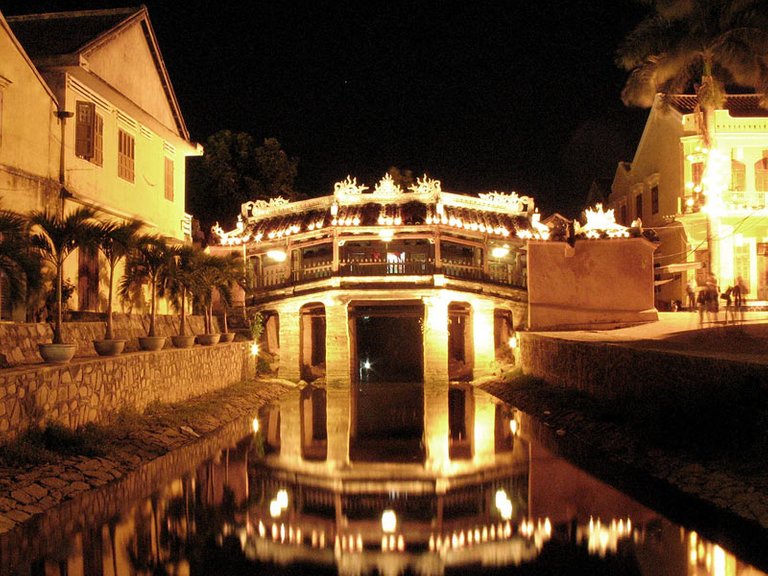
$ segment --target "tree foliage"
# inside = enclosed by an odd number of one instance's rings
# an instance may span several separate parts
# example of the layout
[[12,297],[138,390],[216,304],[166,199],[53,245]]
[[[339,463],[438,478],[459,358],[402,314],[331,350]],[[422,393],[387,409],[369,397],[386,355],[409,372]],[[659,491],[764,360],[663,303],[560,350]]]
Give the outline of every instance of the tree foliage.
[[252,200],[267,199],[280,196],[292,200],[298,198],[294,185],[297,173],[298,158],[288,156],[276,139],[268,137],[259,145],[253,137],[246,133],[223,130],[212,135],[206,140],[204,156],[190,164],[190,209],[201,222],[203,230],[207,232],[213,223],[218,222],[226,229],[234,227],[242,203]]
[[765,95],[768,88],[768,4],[763,0],[646,0],[653,10],[628,36],[617,51],[617,64],[631,73],[621,94],[622,100],[628,106],[651,107],[656,93],[670,94],[697,93],[702,108],[713,109],[722,106],[726,89],[750,89],[763,95],[763,105],[767,103]]

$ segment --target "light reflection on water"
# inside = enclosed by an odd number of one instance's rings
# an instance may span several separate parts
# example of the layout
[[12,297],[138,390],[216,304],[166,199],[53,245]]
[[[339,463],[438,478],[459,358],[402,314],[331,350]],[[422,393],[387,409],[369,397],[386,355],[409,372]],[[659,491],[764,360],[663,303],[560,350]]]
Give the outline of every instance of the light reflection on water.
[[[39,555],[2,563],[1,574],[89,575],[150,574],[431,574],[508,573],[511,566],[523,566],[532,573],[661,574],[706,576],[761,574],[725,549],[680,526],[556,456],[526,435],[524,420],[517,411],[470,387],[455,387],[449,395],[450,409],[440,417],[405,401],[402,419],[385,409],[371,417],[360,413],[362,394],[369,393],[380,402],[382,389],[338,397],[311,388],[286,395],[279,406],[260,411],[258,432],[251,431],[251,422],[244,424],[242,440],[228,444],[190,473],[178,477],[149,497],[126,503],[121,512],[103,524],[74,529],[55,546],[38,545]],[[329,414],[338,414],[337,402],[352,404],[350,426],[339,428]],[[404,385],[388,389],[400,401],[411,393]],[[39,533],[27,536],[46,542],[46,522],[38,522]],[[384,441],[388,436],[403,454],[394,454]],[[346,441],[349,453],[334,445]],[[432,456],[448,452],[448,460]],[[446,432],[438,436],[430,426]]]

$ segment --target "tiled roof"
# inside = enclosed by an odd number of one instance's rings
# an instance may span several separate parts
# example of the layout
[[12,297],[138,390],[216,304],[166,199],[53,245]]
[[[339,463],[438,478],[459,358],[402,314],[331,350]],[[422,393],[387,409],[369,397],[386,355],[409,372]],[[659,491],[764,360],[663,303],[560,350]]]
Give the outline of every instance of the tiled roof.
[[[334,217],[330,210],[310,210],[302,212],[294,212],[260,220],[248,225],[250,235],[264,241],[276,239],[334,225],[339,226],[359,227],[425,225],[438,224],[435,206],[416,201],[403,204],[389,204],[369,203],[360,205],[339,207],[338,212]],[[500,234],[498,235],[514,234],[519,230],[531,230],[530,221],[525,217],[457,207],[446,206],[444,210],[445,224],[461,229]]]
[[[768,117],[768,109],[760,107],[761,94],[744,94],[742,95],[728,95],[723,108],[728,109],[732,117]],[[669,95],[668,100],[669,104],[680,113],[687,114],[694,112],[698,102],[696,95]]]
[[132,7],[106,10],[96,10],[10,16],[6,18],[13,31],[31,58],[69,54],[75,53],[94,40],[142,9],[141,7]]

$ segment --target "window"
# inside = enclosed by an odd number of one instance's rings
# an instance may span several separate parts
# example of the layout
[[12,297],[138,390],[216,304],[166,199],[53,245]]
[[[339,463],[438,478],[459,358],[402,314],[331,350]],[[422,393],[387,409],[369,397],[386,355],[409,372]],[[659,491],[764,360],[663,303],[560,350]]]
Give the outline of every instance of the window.
[[75,152],[78,157],[90,160],[94,159],[95,145],[96,115],[94,102],[76,101],[76,108]]
[[103,166],[103,117],[98,114],[95,114],[94,121],[95,128],[94,132],[93,149],[93,157],[90,161],[99,166]]
[[643,199],[642,194],[638,194],[635,199],[636,206],[635,207],[635,218],[639,218],[642,219],[643,213]]
[[[768,192],[768,157],[764,157],[757,161],[754,166],[755,174],[755,190],[759,192]],[[764,155],[768,153],[768,152],[764,151]]]
[[745,164],[737,160],[731,160],[731,190],[744,192],[746,188],[746,173]]
[[119,129],[118,134],[118,176],[121,178],[130,182],[134,182],[135,176],[134,171],[135,145],[133,136]]
[[174,197],[174,161],[166,156],[165,158],[165,184],[164,188],[165,192],[165,200],[173,201]]
[[659,190],[658,185],[654,185],[651,189],[652,210],[652,214],[657,214],[659,211]]

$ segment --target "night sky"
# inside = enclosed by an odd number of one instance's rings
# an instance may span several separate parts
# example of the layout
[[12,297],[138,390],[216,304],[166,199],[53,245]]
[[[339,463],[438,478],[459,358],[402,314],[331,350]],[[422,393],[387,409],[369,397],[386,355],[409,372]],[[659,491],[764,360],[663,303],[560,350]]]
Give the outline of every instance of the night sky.
[[[481,2],[270,1],[234,2],[147,0],[146,4],[192,140],[203,143],[210,134],[222,129],[247,132],[259,139],[275,136],[289,155],[299,157],[298,190],[312,196],[332,193],[333,183],[351,175],[372,188],[391,165],[441,180],[444,190],[458,192],[513,191],[534,197],[545,216],[556,210],[575,217],[582,208],[592,178],[612,178],[618,160],[631,160],[648,111],[624,108],[619,96],[626,74],[614,65],[615,49],[648,9],[630,0],[550,0]],[[131,2],[0,0],[0,10],[6,15],[67,10],[132,6]]]

